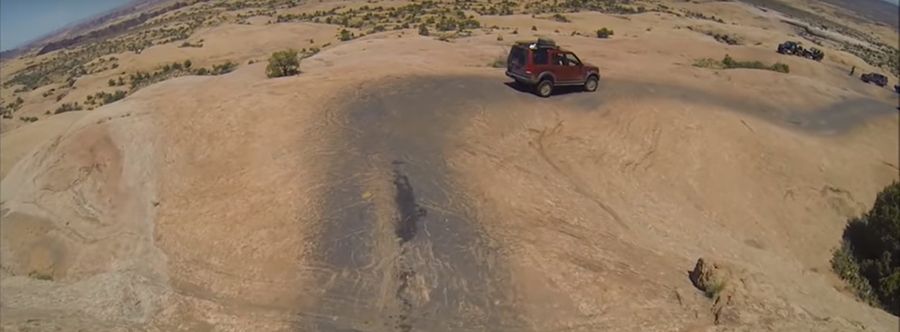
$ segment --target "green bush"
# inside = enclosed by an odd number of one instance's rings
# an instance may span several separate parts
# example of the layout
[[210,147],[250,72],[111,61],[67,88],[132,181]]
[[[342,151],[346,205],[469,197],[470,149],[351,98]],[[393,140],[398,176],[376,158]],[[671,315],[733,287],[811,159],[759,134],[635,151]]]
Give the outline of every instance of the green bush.
[[726,55],[721,61],[719,61],[709,58],[696,59],[692,66],[704,68],[723,69],[734,69],[739,68],[758,69],[769,70],[784,73],[790,73],[789,65],[782,63],[776,63],[770,66],[758,61],[740,61],[733,59],[730,55]]
[[614,35],[614,31],[605,27],[604,27],[596,31],[596,33],[598,38],[608,38],[613,35]]
[[860,297],[870,303],[878,305],[894,315],[900,314],[900,182],[894,182],[882,190],[877,196],[873,207],[868,213],[850,220],[844,230],[842,248],[835,251],[832,260],[832,267],[841,278],[847,281]]
[[73,103],[75,104],[65,103],[63,104],[54,111],[54,114],[58,114],[73,111],[78,111],[82,110],[82,108],[78,103],[78,102]]
[[859,266],[852,255],[852,250],[849,244],[845,243],[833,252],[833,256],[831,260],[832,269],[836,272],[841,279],[845,280],[854,291],[859,298],[870,304],[877,305],[878,302],[873,290],[867,279],[862,277]]
[[347,41],[353,39],[353,34],[349,31],[345,29],[343,29],[340,31],[339,38],[341,41]]
[[419,32],[418,30],[419,35],[425,36],[429,36],[430,34],[430,33],[425,24],[423,24],[419,26]]
[[215,65],[213,65],[212,69],[209,74],[215,75],[219,75],[228,73],[234,70],[237,66],[237,64],[230,61],[226,61],[226,62],[221,64]]
[[295,75],[299,73],[299,60],[297,51],[292,49],[276,52],[271,55],[266,71],[267,76],[271,78],[289,76]]
[[103,104],[108,104],[119,100],[124,98],[126,96],[126,92],[121,90],[116,90],[114,93],[110,94],[105,94],[103,97]]

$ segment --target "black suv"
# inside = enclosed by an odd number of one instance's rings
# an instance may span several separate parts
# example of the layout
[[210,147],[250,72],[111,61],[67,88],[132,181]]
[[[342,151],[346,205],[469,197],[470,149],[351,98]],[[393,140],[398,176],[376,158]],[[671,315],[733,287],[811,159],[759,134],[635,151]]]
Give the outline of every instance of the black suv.
[[868,83],[872,83],[877,85],[883,87],[887,85],[888,81],[887,77],[881,74],[875,73],[862,74],[860,78],[863,82]]

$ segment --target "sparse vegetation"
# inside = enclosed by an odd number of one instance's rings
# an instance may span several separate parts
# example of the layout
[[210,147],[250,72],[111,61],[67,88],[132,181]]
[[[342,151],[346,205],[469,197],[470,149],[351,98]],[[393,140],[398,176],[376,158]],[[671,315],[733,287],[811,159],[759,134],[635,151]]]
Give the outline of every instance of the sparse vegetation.
[[895,315],[900,314],[900,182],[894,182],[882,190],[877,196],[873,207],[864,215],[851,219],[845,228],[841,247],[835,250],[831,261],[834,271],[845,280],[859,297],[870,304],[878,306]]
[[3,105],[0,101],[0,114],[4,118],[10,119],[13,118],[13,113],[19,110],[25,101],[20,97],[16,97],[16,99],[14,102]]
[[[187,75],[221,75],[233,71],[238,65],[230,61],[220,64],[213,65],[212,68],[194,68],[192,63],[189,59],[182,62],[176,62],[165,64],[156,71],[150,73],[138,71],[129,75],[130,89],[132,92],[151,84],[172,78]],[[125,84],[121,79],[119,85]]]
[[418,31],[419,35],[425,36],[429,36],[430,34],[430,33],[426,25],[425,24],[421,24]]
[[186,47],[195,48],[201,48],[205,45],[203,45],[203,40],[199,40],[198,42],[192,43],[188,41],[184,41],[183,43],[178,46],[181,48],[188,48]]
[[696,60],[693,65],[696,67],[718,69],[735,69],[740,68],[769,70],[784,73],[789,73],[790,69],[788,65],[783,63],[776,63],[772,65],[767,65],[759,61],[738,61],[733,59],[730,55],[726,55],[721,61],[709,58],[705,58]]
[[720,18],[718,18],[715,16],[707,16],[704,14],[700,12],[695,12],[687,10],[685,12],[685,16],[691,18],[695,18],[699,19],[708,20],[720,23],[725,23],[725,21]]
[[28,277],[39,280],[52,281],[54,277],[50,274],[42,272],[36,271],[33,271],[29,272]]
[[704,293],[708,298],[713,299],[717,299],[722,291],[726,287],[726,283],[720,280],[712,283],[708,285],[706,289],[704,289]]
[[269,62],[266,68],[266,73],[269,78],[289,76],[295,75],[299,73],[299,60],[297,51],[292,49],[282,51],[274,52],[269,59]]
[[692,26],[686,27],[690,30],[700,32],[714,38],[718,42],[729,45],[740,45],[741,43],[737,36],[732,35],[725,33],[715,32],[706,30],[702,28],[696,28]]
[[81,105],[77,102],[73,103],[65,103],[60,106],[52,113],[57,114],[73,111],[79,111],[83,109]]
[[496,57],[490,64],[491,67],[496,68],[506,68],[507,66],[507,56],[502,54]]
[[127,94],[127,91],[117,90],[112,93],[108,93],[102,91],[86,97],[85,105],[92,105],[99,106],[109,104],[124,98]]
[[353,33],[345,29],[341,29],[340,33],[339,34],[339,39],[342,41],[348,41],[353,39],[354,37]]
[[562,14],[558,13],[557,13],[552,16],[552,19],[558,22],[568,23],[571,22],[569,18]]
[[596,31],[597,38],[601,38],[603,39],[608,38],[613,35],[614,35],[614,31],[605,27],[604,27]]

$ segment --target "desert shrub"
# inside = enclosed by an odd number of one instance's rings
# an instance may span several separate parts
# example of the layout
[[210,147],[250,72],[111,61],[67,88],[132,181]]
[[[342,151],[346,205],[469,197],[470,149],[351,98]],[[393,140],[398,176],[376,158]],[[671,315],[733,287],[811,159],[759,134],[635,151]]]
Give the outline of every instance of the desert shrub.
[[834,250],[831,262],[832,269],[837,273],[839,277],[847,282],[851,288],[859,298],[868,303],[874,305],[878,303],[873,290],[867,279],[861,275],[859,266],[852,255],[852,249],[849,244],[845,243],[839,248]]
[[31,271],[30,273],[29,271],[28,277],[39,280],[50,281],[54,280],[52,275],[48,273],[35,271]]
[[704,294],[709,298],[714,299],[718,298],[719,294],[723,291],[726,285],[727,284],[723,281],[719,281],[712,283],[704,290]]
[[758,69],[769,70],[784,73],[790,73],[789,65],[782,63],[776,63],[772,65],[768,65],[759,61],[740,61],[733,59],[730,55],[726,55],[720,62],[714,59],[708,58],[697,59],[692,65],[696,67],[718,69],[734,69],[739,68]]
[[230,61],[226,61],[226,62],[221,64],[215,65],[213,65],[212,69],[209,74],[215,75],[219,75],[231,72],[232,71],[237,67],[237,64]]
[[353,39],[353,34],[349,31],[345,29],[342,29],[339,34],[339,39],[342,41],[347,41]]
[[108,82],[108,86],[114,86],[116,85],[116,81],[114,79],[110,79]]
[[496,39],[498,41],[503,41],[504,39],[502,35],[498,35]]
[[439,31],[448,31],[457,30],[459,26],[455,19],[453,18],[441,17],[440,21],[437,22],[435,28]]
[[54,111],[54,114],[58,114],[73,111],[78,111],[82,110],[82,107],[77,102],[73,103],[65,103],[63,104]]
[[696,67],[707,68],[722,69],[723,67],[721,62],[717,60],[710,58],[704,58],[695,60],[693,65]]
[[425,36],[429,36],[430,34],[430,33],[425,24],[421,24],[419,27],[419,32],[418,30],[419,35]]
[[533,25],[531,28],[532,31],[536,31],[538,30],[537,27]]
[[844,230],[842,247],[834,252],[832,266],[842,279],[846,280],[861,298],[886,310],[895,315],[900,314],[900,182],[893,182],[879,193],[871,210],[861,216],[850,220]]
[[289,49],[282,51],[274,52],[269,59],[269,62],[266,68],[266,73],[269,78],[289,76],[295,75],[299,73],[299,63],[297,50]]
[[726,69],[740,68],[759,69],[766,69],[769,67],[759,61],[738,61],[734,59],[728,55],[723,58],[722,63]]
[[501,54],[501,55],[497,56],[490,64],[491,67],[496,68],[506,68],[507,66],[507,56]]
[[560,22],[566,23],[570,22],[570,19],[564,15],[560,14],[561,13],[557,13],[552,16],[552,17],[555,21]]
[[605,27],[604,27],[596,31],[596,33],[598,38],[608,38],[613,35],[614,35],[614,31]]
[[19,120],[25,122],[33,122],[38,121],[38,118],[36,117],[19,117]]
[[108,104],[122,99],[126,96],[126,92],[127,91],[117,90],[111,94],[106,94],[102,96],[102,98],[103,104]]
[[786,64],[782,63],[778,62],[780,63],[775,63],[775,64],[771,66],[772,70],[779,72],[785,73],[789,73],[790,71],[789,66]]

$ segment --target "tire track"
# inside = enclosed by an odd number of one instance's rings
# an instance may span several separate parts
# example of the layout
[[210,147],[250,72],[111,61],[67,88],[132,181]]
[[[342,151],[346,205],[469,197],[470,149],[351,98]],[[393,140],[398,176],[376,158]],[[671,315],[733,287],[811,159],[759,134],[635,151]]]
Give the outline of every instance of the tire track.
[[510,93],[505,86],[489,80],[465,78],[438,79],[422,79],[393,84],[388,88],[369,89],[358,93],[358,98],[345,102],[341,109],[328,111],[326,124],[341,132],[341,139],[333,145],[348,152],[336,156],[327,178],[340,185],[330,188],[325,198],[327,211],[322,235],[318,242],[320,264],[328,267],[316,273],[321,289],[317,306],[297,313],[300,320],[312,321],[312,329],[320,331],[431,331],[464,330],[528,331],[515,310],[510,279],[501,256],[491,247],[479,225],[471,215],[467,195],[457,190],[442,151],[457,139],[454,135],[459,122],[480,109],[465,100],[472,97],[483,101]]

